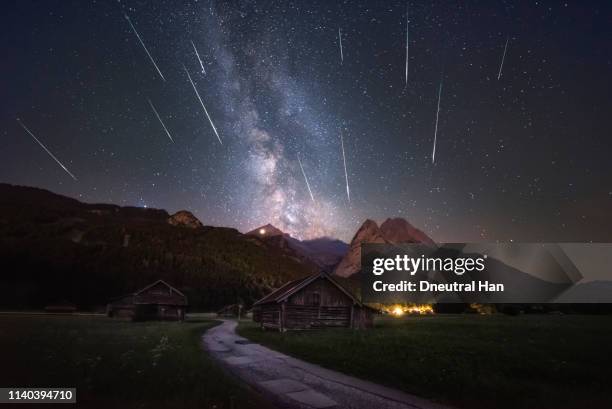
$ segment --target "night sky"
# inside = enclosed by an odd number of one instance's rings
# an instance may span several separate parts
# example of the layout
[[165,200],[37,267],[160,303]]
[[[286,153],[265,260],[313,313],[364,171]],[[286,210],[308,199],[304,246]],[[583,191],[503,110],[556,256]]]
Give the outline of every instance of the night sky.
[[[299,238],[327,235],[349,240],[365,218],[403,217],[438,241],[612,241],[611,79],[612,69],[612,3],[600,1],[539,2],[349,1],[142,2],[31,1],[3,2],[0,20],[1,43],[0,182],[41,187],[85,201],[192,211],[204,224],[235,227],[244,232],[269,222]],[[74,180],[23,128],[18,118],[78,180]],[[220,143],[187,76],[188,71],[219,135]],[[407,85],[405,80],[407,7],[409,15],[409,62]],[[432,158],[438,96],[442,84],[434,164]],[[340,134],[344,143],[350,200],[347,194]],[[163,77],[159,73],[124,15],[129,18]],[[168,136],[150,104],[157,110],[173,141]],[[206,74],[202,70],[191,41],[199,52]],[[499,72],[506,41],[507,47],[500,78]],[[342,30],[342,62],[338,30]]]

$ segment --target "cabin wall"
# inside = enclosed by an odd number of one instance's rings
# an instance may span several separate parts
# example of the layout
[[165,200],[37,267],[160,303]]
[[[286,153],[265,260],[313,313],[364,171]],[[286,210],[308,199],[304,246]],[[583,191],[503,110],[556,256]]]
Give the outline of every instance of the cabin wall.
[[282,331],[291,330],[327,328],[353,328],[357,329],[373,327],[373,311],[361,306],[329,280],[323,277],[319,278],[289,296],[286,300],[278,302],[272,301],[254,306],[253,311],[253,321],[261,323],[262,328],[274,328]]
[[164,305],[158,305],[158,311],[157,315],[158,319],[162,320],[179,321],[183,321],[184,319],[185,311],[184,307],[171,305],[170,306]]
[[254,306],[252,309],[252,318],[253,322],[255,322],[260,323],[262,318],[262,307],[260,306]]
[[122,318],[134,320],[162,320],[183,321],[185,317],[187,302],[186,297],[162,282],[160,282],[137,294],[128,295],[114,301],[107,306],[107,314],[109,317]]
[[288,298],[284,308],[284,318],[283,329],[308,329],[338,327],[349,327],[351,324],[351,309],[354,301],[328,280],[319,278]]
[[180,321],[184,319],[185,308],[181,306],[169,305],[143,304],[139,304],[135,306],[133,319],[138,321],[151,320]]
[[343,306],[320,306],[298,305],[286,304],[283,329],[308,329],[338,327],[350,327],[351,307]]
[[374,313],[371,309],[357,306],[353,307],[353,317],[352,328],[357,329],[362,329],[369,328],[373,327],[374,321]]
[[264,304],[253,308],[253,320],[260,323],[262,328],[272,328],[281,329],[281,317],[282,313],[281,309],[281,305],[277,304]]

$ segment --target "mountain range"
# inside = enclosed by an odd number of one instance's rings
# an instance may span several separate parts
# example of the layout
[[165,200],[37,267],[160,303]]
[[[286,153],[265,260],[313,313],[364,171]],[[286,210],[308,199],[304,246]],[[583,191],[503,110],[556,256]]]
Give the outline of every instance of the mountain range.
[[183,211],[170,215],[164,210],[100,204],[88,204],[41,189],[0,184],[0,288],[8,289],[0,299],[0,308],[41,308],[49,303],[68,301],[82,308],[91,308],[105,304],[114,297],[133,292],[158,279],[164,279],[186,293],[193,309],[210,309],[237,302],[250,303],[290,280],[302,277],[320,270],[316,264],[297,256],[294,252],[262,241],[231,228],[205,226],[191,213]]
[[[288,281],[321,271],[332,272],[349,287],[355,286],[361,267],[361,243],[422,243],[436,251],[442,251],[430,237],[401,218],[386,219],[380,226],[372,220],[366,220],[348,244],[330,237],[302,240],[293,237],[268,223],[244,234],[233,228],[205,226],[190,212],[183,210],[170,215],[165,210],[104,204],[88,204],[41,189],[0,183],[0,288],[7,289],[0,298],[0,309],[19,309],[43,308],[46,304],[67,301],[81,308],[90,309],[103,305],[113,298],[136,290],[158,279],[164,279],[186,293],[192,310],[208,310],[239,302],[248,305]],[[562,295],[559,300],[566,302],[594,301],[609,302],[612,282],[596,282],[577,285]],[[544,288],[554,293],[558,287],[500,263],[494,270],[501,277],[511,277],[516,289],[524,292],[526,288]]]
[[388,219],[380,227],[368,219],[357,232],[350,245],[334,238],[324,237],[308,240],[299,240],[271,225],[267,224],[244,234],[233,228],[205,226],[190,212],[183,210],[171,215],[166,210],[103,204],[89,204],[42,189],[0,183],[0,287],[12,289],[0,297],[0,308],[39,308],[49,303],[67,300],[85,309],[106,304],[111,298],[131,292],[161,278],[181,289],[188,295],[191,306],[196,309],[210,309],[237,302],[250,303],[290,280],[320,271],[333,272],[345,278],[360,270],[359,247],[362,242],[415,242],[434,243],[429,237],[402,219]]

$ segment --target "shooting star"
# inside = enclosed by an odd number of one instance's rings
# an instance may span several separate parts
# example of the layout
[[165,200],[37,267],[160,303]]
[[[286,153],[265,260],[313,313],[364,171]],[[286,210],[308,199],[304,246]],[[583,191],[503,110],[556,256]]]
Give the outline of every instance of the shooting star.
[[409,57],[409,18],[408,9],[408,5],[407,3],[406,14],[406,50],[405,71],[405,85],[407,88],[408,80]]
[[502,58],[499,70],[497,79],[500,80],[501,74],[502,76],[502,71],[505,58],[509,41],[509,37],[507,37],[506,41]]
[[436,116],[435,128],[434,135],[434,139],[432,155],[432,164],[435,163],[436,144],[437,140],[438,123],[439,119],[440,106],[442,87],[442,81],[441,79],[440,83],[438,95],[437,111]]
[[206,74],[206,72],[201,58],[195,45],[193,41],[191,41],[191,43],[195,52],[197,58],[199,62],[202,72],[202,74]]
[[57,159],[38,138],[23,124],[19,118],[17,118],[17,121],[26,132],[41,146],[58,165],[75,180],[79,180],[60,162],[58,158]]
[[339,45],[341,60],[341,65],[343,62],[343,52],[342,37],[341,30],[340,28],[338,29]]
[[222,145],[222,141],[212,120],[208,112],[192,79],[189,72],[185,66],[184,64],[183,67],[193,88],[200,103],[206,115],[215,134],[220,143]]
[[150,60],[159,74],[163,81],[165,81],[165,79],[159,68],[148,50],[139,34],[135,28],[127,14],[124,14],[125,17],[139,41],[144,49]]
[[303,175],[305,179],[306,184],[311,198],[313,202],[314,204],[315,202],[315,200],[310,186],[309,181],[306,175],[301,161],[299,155],[297,157],[300,168]]
[[174,141],[171,135],[165,125],[156,109],[150,99],[148,101],[152,109],[156,116],[166,133],[170,140],[174,143]]
[[349,204],[350,202],[350,191],[349,186],[347,169],[345,151],[343,142],[343,138],[342,131],[340,131],[340,135],[342,152],[344,168],[345,177],[346,185],[346,191]]

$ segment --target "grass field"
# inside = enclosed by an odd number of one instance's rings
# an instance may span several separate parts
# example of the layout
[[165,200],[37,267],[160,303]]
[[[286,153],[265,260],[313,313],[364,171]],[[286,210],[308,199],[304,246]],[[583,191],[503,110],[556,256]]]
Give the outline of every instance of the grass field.
[[267,406],[258,397],[229,379],[207,356],[200,346],[200,337],[204,330],[216,324],[209,320],[197,319],[183,323],[159,322],[147,322],[135,323],[111,320],[105,317],[12,316],[0,314],[0,385],[4,387],[77,387],[77,407],[100,408],[262,408]]
[[272,348],[323,366],[400,389],[414,394],[468,409],[502,408],[506,409],[575,409],[612,407],[611,373],[612,369],[612,316],[499,316],[458,315],[378,319],[376,328],[363,331],[341,330],[313,331],[279,333],[270,331],[263,332],[254,323],[242,322],[238,332],[243,336]]

